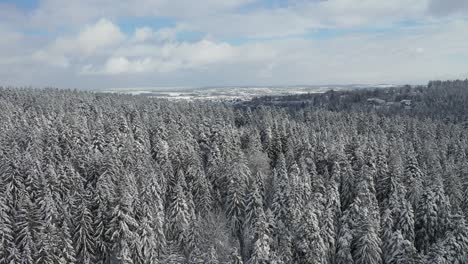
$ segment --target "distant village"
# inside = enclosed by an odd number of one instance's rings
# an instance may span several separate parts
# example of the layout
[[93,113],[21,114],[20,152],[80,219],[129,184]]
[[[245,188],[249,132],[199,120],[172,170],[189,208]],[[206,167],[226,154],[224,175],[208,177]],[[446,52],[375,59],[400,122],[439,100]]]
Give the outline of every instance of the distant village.
[[399,101],[387,101],[383,99],[377,98],[368,98],[367,101],[368,104],[372,105],[376,108],[385,107],[391,107],[398,106],[403,107],[407,109],[411,109],[412,104],[412,100],[406,99]]

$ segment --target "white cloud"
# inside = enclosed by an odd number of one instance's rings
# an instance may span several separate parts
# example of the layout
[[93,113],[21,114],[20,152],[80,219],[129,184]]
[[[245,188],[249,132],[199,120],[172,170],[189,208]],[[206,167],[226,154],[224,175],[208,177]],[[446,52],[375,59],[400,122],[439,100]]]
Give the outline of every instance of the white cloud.
[[453,14],[458,15],[464,15],[468,14],[468,1],[460,0],[431,0],[428,7],[430,12],[435,15],[440,16],[445,16]]
[[110,74],[108,75],[123,74],[147,73],[151,72],[164,73],[172,72],[178,70],[184,66],[179,62],[175,60],[171,60],[165,61],[159,59],[149,58],[143,58],[130,60],[124,57],[113,57],[107,60],[103,68],[100,72],[87,72],[93,74]]
[[417,54],[421,54],[424,53],[425,49],[424,51],[424,48],[419,47],[414,50]]
[[431,18],[427,16],[427,8],[429,0],[397,0],[387,1],[365,0],[344,0],[304,1],[290,1],[288,5],[279,8],[267,9],[256,9],[245,12],[221,13],[213,16],[192,18],[186,23],[197,30],[210,32],[213,36],[224,37],[271,38],[303,35],[317,29],[369,27],[382,26],[389,26],[403,21],[414,20],[426,20]]
[[76,59],[80,60],[84,57],[88,57],[94,55],[98,52],[111,47],[115,47],[125,39],[125,35],[120,31],[119,27],[114,24],[110,21],[106,19],[101,19],[94,24],[87,25],[82,29],[75,36],[59,37],[51,44],[47,48],[38,50],[33,53],[32,58],[35,60],[51,64],[52,65],[67,68],[70,64],[70,60]]
[[[205,66],[218,63],[227,62],[239,55],[237,49],[226,43],[217,43],[207,40],[202,40],[194,43],[182,42],[176,42],[157,44],[142,46],[133,46],[131,42],[127,48],[123,47],[105,62],[102,66],[86,65],[82,70],[82,74],[105,74],[142,73],[157,72],[164,73],[187,69],[201,69]],[[127,52],[127,50],[134,50],[139,48],[141,52]]]
[[167,27],[161,28],[156,31],[149,27],[140,27],[135,29],[132,40],[135,42],[139,43],[151,41],[158,41],[162,42],[167,41],[175,41],[177,38],[177,34],[187,29],[188,29],[185,25],[179,24],[174,27]]
[[36,61],[45,63],[56,67],[67,68],[70,66],[70,62],[68,58],[63,55],[60,54],[48,53],[44,51],[40,50],[35,52],[32,55],[32,59]]
[[47,26],[53,28],[61,27],[65,21],[71,27],[85,23],[90,23],[102,17],[107,17],[111,19],[147,17],[164,17],[173,19],[203,32],[217,36],[242,37],[278,37],[291,35],[302,34],[312,29],[327,27],[350,27],[366,25],[371,26],[384,23],[392,23],[410,19],[421,19],[433,12],[429,9],[430,3],[441,1],[437,0],[397,0],[387,1],[365,0],[323,0],[290,0],[280,7],[274,8],[249,8],[249,4],[262,2],[257,0],[198,0],[195,5],[193,0],[146,0],[124,1],[98,0],[45,0],[40,2],[39,6],[30,18],[29,24],[34,25]]
[[60,27],[66,21],[71,25],[80,25],[84,23],[89,23],[101,17],[119,18],[120,17],[134,17],[157,16],[184,18],[202,17],[229,11],[237,8],[241,6],[256,1],[254,0],[200,0],[195,3],[191,0],[145,0],[123,1],[101,0],[43,0],[32,14],[30,24],[52,27]]
[[[0,48],[5,49],[8,47],[14,46],[15,45],[23,39],[23,35],[20,33],[1,26],[1,23],[0,26]],[[0,52],[2,51],[1,49]]]
[[72,39],[76,44],[81,51],[86,54],[90,54],[101,48],[109,47],[118,43],[124,39],[124,35],[116,25],[109,21],[105,19],[101,19],[95,24],[87,27],[81,31],[76,39]]
[[77,36],[69,37],[64,37],[57,39],[51,48],[53,52],[66,54],[73,53],[79,53],[85,55],[90,55],[102,48],[113,46],[121,42],[125,37],[118,27],[110,21],[106,19],[101,19],[94,24],[85,26],[78,34]]
[[[110,74],[114,74],[125,73],[131,70],[132,70],[138,71],[137,67],[134,67],[139,65],[134,65],[132,66],[130,61],[124,57],[114,57],[116,58],[111,58],[106,62],[105,67],[105,72]],[[137,64],[139,63],[135,63],[133,64]]]
[[194,67],[201,66],[222,61],[228,61],[233,58],[240,54],[236,54],[236,50],[230,45],[226,43],[216,43],[207,40],[203,40],[192,44],[187,43],[183,43],[173,48],[172,55],[179,56],[184,59],[189,67],[193,66]]
[[327,21],[330,26],[350,26],[371,25],[375,23],[379,24],[384,23],[398,22],[402,19],[419,19],[426,12],[428,0],[398,0],[386,1],[364,0],[357,1],[353,0],[331,0],[327,1],[320,1],[313,4],[308,4],[308,11],[320,16],[321,21]]

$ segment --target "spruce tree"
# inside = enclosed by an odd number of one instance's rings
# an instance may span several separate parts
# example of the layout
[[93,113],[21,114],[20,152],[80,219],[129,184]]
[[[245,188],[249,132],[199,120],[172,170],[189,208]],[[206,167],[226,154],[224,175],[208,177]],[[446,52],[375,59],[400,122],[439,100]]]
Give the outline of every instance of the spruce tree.
[[73,218],[74,226],[73,237],[75,252],[76,250],[76,259],[78,263],[93,263],[94,259],[95,247],[95,240],[93,226],[92,216],[89,207],[86,195],[81,196],[83,197],[78,197],[74,210],[74,220]]

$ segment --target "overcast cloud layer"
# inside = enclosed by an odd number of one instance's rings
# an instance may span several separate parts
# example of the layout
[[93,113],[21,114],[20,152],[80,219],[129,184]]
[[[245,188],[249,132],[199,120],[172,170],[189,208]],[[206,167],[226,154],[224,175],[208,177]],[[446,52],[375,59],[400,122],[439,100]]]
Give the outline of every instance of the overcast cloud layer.
[[430,79],[468,78],[468,2],[460,0],[394,0],[390,1],[362,0],[330,0],[326,1],[286,0],[150,0],[128,1],[94,0],[66,0],[20,1],[4,0],[0,2],[0,85],[73,88],[98,88],[156,86],[274,85],[297,84],[395,83],[424,83]]

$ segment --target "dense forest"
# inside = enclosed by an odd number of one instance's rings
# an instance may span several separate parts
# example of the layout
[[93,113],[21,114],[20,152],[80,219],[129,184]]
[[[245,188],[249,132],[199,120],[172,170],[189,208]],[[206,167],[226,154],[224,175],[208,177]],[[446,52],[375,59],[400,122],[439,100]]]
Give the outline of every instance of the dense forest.
[[136,263],[240,263],[357,264],[468,263],[468,130],[463,123],[468,115],[468,81],[435,81],[426,86],[324,93],[273,99],[279,101],[309,101],[301,107],[271,104],[267,98],[258,98],[242,106],[211,102],[168,101],[149,97],[53,89],[0,88],[0,263]]

